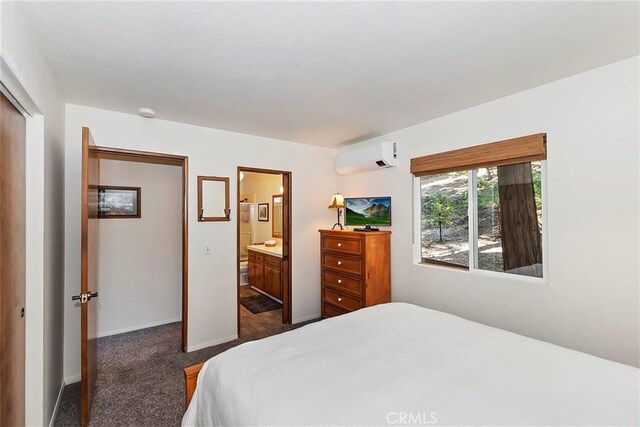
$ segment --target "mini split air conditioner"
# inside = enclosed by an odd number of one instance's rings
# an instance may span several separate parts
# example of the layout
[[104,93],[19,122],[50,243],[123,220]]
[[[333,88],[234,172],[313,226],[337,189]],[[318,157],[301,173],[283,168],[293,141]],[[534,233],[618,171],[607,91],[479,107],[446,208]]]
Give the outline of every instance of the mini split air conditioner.
[[396,142],[383,142],[372,145],[344,152],[338,155],[336,161],[336,169],[339,174],[344,175],[349,175],[385,168],[397,166],[398,161],[397,159]]

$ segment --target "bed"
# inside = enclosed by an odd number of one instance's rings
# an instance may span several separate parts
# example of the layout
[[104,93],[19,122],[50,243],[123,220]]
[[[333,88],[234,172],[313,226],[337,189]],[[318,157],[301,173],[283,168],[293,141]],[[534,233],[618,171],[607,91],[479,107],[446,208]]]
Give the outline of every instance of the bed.
[[191,376],[198,384],[183,419],[183,426],[238,425],[430,425],[639,425],[640,369],[617,363],[463,319],[459,317],[405,303],[390,303],[364,309],[338,317],[328,319],[282,334],[240,345],[214,357],[201,366],[192,368]]

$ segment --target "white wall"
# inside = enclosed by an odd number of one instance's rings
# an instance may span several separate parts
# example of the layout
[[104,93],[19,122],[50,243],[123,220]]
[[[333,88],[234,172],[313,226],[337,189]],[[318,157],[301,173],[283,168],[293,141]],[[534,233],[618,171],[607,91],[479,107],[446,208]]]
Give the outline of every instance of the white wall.
[[105,336],[181,320],[182,270],[182,169],[176,166],[109,160],[100,160],[100,185],[141,187],[141,218],[102,219],[99,225],[98,271],[99,291],[97,317],[97,336]]
[[[294,323],[320,315],[319,255],[318,230],[333,224],[333,212],[326,208],[326,202],[337,186],[337,178],[334,167],[335,150],[154,119],[150,120],[132,115],[68,104],[66,111],[66,244],[65,277],[67,298],[79,291],[80,229],[80,158],[81,126],[89,126],[97,145],[185,155],[189,157],[189,326],[188,345],[191,350],[233,339],[237,336],[236,271],[236,215],[232,213],[230,222],[197,222],[197,175],[230,176],[230,199],[232,210],[236,207],[237,166],[241,166],[287,170],[292,172],[293,241],[292,245],[293,295],[292,307]],[[68,303],[65,307],[65,378],[76,378],[79,374],[79,310]],[[213,255],[203,255],[203,242],[214,243]]]
[[27,252],[26,391],[27,395],[26,420],[27,425],[49,424],[62,384],[63,339],[64,249],[64,102],[60,87],[53,77],[48,64],[21,13],[21,5],[14,2],[0,2],[0,42],[3,66],[0,78],[4,84],[11,80],[9,88],[30,111],[35,116],[28,121],[27,150],[29,157],[27,161]]
[[[636,57],[414,126],[367,141],[359,145],[385,140],[397,141],[401,166],[382,171],[339,178],[339,187],[345,196],[392,195],[394,222],[392,240],[392,292],[394,300],[412,302],[605,358],[636,366],[640,364],[639,343],[639,190],[639,61]],[[441,267],[414,265],[412,255],[412,178],[409,172],[409,158],[539,132],[548,133],[548,192],[547,197],[549,265],[548,285],[526,283],[511,275],[494,278]]]
[[[246,194],[256,205],[256,221],[254,229],[254,242],[261,243],[273,239],[272,227],[273,221],[273,209],[272,196],[280,193],[280,187],[282,184],[282,175],[245,172],[243,180],[241,184],[241,194]],[[257,221],[257,205],[263,203],[269,203],[269,222]]]

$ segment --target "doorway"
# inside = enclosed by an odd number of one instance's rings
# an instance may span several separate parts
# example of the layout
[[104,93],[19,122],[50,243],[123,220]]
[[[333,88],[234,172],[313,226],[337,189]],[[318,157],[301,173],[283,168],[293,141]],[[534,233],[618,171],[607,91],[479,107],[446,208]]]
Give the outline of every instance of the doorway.
[[291,323],[291,199],[291,172],[285,171],[244,167],[238,167],[237,182],[237,275],[238,333],[240,337],[267,331],[279,325]]
[[99,160],[105,160],[134,162],[159,165],[176,166],[180,167],[182,171],[181,176],[181,185],[182,189],[181,194],[181,207],[182,215],[181,222],[182,227],[181,239],[182,267],[181,282],[182,280],[181,293],[182,300],[181,307],[182,333],[181,346],[183,352],[187,352],[188,314],[187,295],[188,297],[188,276],[187,272],[188,256],[188,158],[185,156],[121,149],[117,149],[109,147],[97,146],[95,149]]
[[[104,212],[98,209],[101,191],[100,172],[100,161],[111,160],[152,164],[177,166],[181,167],[181,188],[177,189],[181,203],[181,242],[174,242],[180,244],[182,265],[180,270],[182,300],[181,304],[181,350],[187,352],[188,313],[187,309],[188,283],[187,269],[188,263],[188,198],[188,158],[183,156],[119,149],[97,146],[93,141],[89,129],[85,127],[82,131],[82,192],[81,215],[82,228],[81,239],[81,294],[72,298],[80,301],[81,313],[81,417],[83,426],[89,424],[97,374],[97,330],[96,326],[97,304],[91,299],[99,296],[99,290],[97,276],[98,267],[99,223]],[[129,203],[124,195],[113,205],[115,210],[131,209],[137,203]],[[144,304],[144,298],[139,300],[139,304]],[[142,201],[138,192],[138,201]]]

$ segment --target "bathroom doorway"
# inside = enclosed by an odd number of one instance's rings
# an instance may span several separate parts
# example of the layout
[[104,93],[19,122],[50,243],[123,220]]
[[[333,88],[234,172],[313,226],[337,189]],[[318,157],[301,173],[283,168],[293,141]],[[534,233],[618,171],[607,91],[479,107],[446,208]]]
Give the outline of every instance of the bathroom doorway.
[[291,323],[291,204],[290,200],[291,186],[291,172],[285,171],[238,167],[237,208],[237,272],[238,332],[239,337],[266,332],[283,324]]

